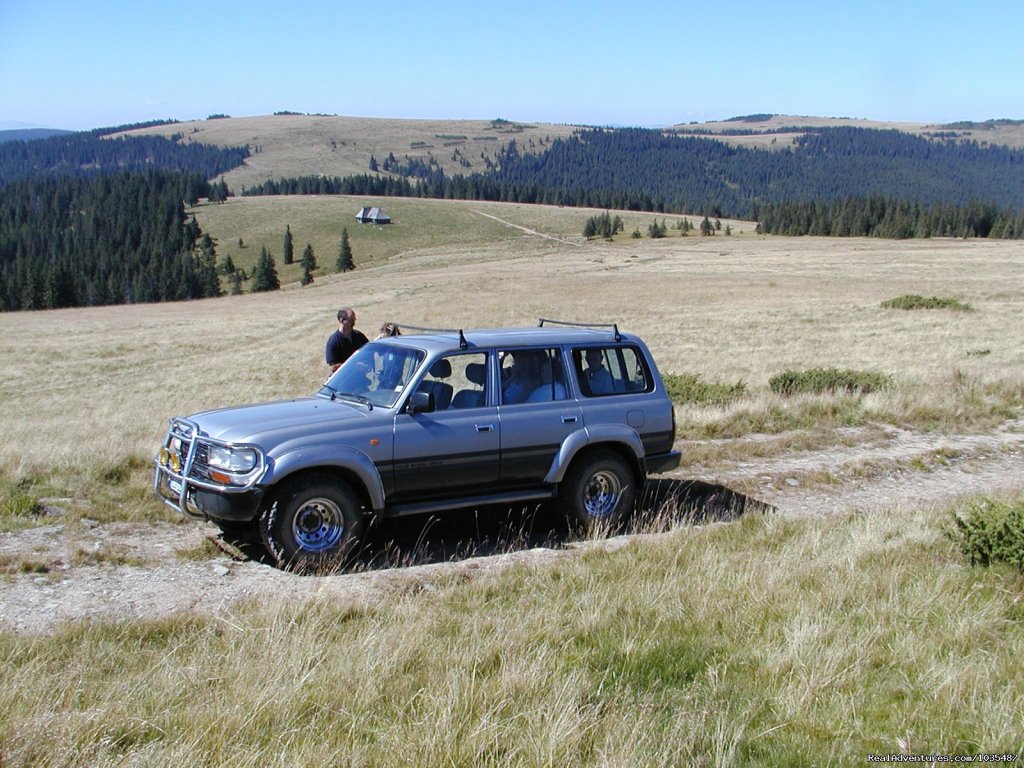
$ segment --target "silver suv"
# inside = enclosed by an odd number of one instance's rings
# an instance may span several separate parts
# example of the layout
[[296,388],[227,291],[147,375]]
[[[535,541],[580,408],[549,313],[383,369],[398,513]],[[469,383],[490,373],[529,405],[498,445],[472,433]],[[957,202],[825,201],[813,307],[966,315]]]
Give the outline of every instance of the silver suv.
[[555,498],[572,523],[585,527],[617,524],[630,512],[647,475],[677,468],[674,411],[655,364],[643,341],[614,327],[542,321],[535,328],[441,331],[401,327],[401,334],[368,343],[349,358],[315,395],[291,400],[208,411],[172,420],[155,463],[154,490],[165,503],[192,517],[210,519],[232,534],[255,531],[281,567],[307,571],[340,564],[353,552],[372,516],[380,519],[482,505],[517,505]]

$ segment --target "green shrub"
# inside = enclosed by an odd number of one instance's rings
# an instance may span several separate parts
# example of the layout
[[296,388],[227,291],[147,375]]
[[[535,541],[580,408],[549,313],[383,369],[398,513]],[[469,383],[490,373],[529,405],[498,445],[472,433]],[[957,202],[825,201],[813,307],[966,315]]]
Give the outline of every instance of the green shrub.
[[1008,504],[986,499],[969,505],[966,516],[953,512],[954,527],[951,536],[972,565],[988,566],[998,562],[1006,563],[1024,573],[1024,501]]
[[892,382],[890,377],[879,373],[866,371],[842,370],[833,368],[823,369],[818,368],[799,371],[787,370],[770,377],[769,386],[773,392],[783,395],[806,394],[817,394],[841,392],[864,394],[889,387]]
[[5,494],[0,495],[0,516],[25,517],[40,514],[42,507],[36,498],[28,494],[17,492],[9,495]]
[[921,309],[947,309],[959,311],[973,311],[973,307],[955,299],[935,297],[926,297],[914,294],[906,294],[883,302],[880,307],[892,309],[914,310]]
[[668,393],[671,400],[678,403],[692,403],[711,406],[724,405],[743,397],[746,393],[746,386],[743,381],[739,381],[735,384],[714,383],[703,381],[699,376],[691,374],[670,374],[664,374],[663,379]]

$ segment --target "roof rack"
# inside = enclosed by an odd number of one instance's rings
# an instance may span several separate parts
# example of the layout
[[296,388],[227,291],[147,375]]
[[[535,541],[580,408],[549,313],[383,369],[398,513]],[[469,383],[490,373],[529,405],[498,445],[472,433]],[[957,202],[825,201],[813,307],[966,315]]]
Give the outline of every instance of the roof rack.
[[538,318],[538,327],[543,327],[546,323],[563,326],[589,328],[609,328],[613,330],[615,342],[621,341],[621,334],[616,323],[593,323],[579,322],[563,321],[547,318]]
[[468,343],[462,329],[440,328],[423,327],[392,322],[384,324],[390,327],[390,331],[389,336],[396,336],[408,331],[416,333],[457,333],[459,338],[460,349],[468,349]]

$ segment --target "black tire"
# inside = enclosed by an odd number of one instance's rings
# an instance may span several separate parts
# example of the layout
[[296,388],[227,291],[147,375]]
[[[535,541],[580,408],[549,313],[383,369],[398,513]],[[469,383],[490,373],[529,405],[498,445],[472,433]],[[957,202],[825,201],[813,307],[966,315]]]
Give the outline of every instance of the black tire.
[[619,527],[633,511],[636,497],[636,476],[631,466],[621,455],[610,449],[599,449],[574,460],[559,488],[559,501],[571,527],[582,529],[587,532],[612,531]]
[[357,496],[345,482],[325,475],[310,475],[292,482],[280,492],[260,515],[259,527],[264,546],[282,569],[305,573],[336,570],[345,564],[358,545],[365,531],[366,522]]
[[214,522],[220,530],[221,536],[226,542],[234,544],[240,543],[253,544],[260,544],[260,537],[257,524],[255,520],[247,521],[236,521],[214,520]]

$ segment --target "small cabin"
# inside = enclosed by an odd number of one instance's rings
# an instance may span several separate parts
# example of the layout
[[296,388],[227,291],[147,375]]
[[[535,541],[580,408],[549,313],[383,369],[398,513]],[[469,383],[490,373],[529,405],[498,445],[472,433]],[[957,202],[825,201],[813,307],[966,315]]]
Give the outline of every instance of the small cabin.
[[356,219],[361,223],[386,224],[391,222],[391,217],[384,213],[382,209],[378,207],[362,207],[356,215]]

